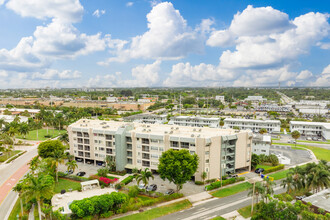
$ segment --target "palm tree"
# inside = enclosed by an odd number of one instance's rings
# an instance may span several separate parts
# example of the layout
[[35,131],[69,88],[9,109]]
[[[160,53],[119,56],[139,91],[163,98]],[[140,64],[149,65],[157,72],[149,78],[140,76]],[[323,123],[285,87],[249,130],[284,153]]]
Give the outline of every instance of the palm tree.
[[66,131],[65,133],[61,134],[58,139],[63,143],[67,145],[69,141],[68,134]]
[[29,132],[29,128],[27,123],[21,123],[18,130],[19,133],[24,136],[24,140],[26,137],[26,136]]
[[33,174],[35,174],[35,171],[38,169],[41,162],[39,158],[39,156],[35,156],[35,157],[31,159],[32,160],[28,163],[30,166],[30,168]]
[[110,171],[114,171],[116,168],[116,164],[115,157],[108,155],[107,155],[105,159],[106,164],[108,168]]
[[[291,133],[292,138],[294,138],[297,142],[297,140],[300,136],[300,132],[296,130]],[[295,145],[296,147],[296,143],[295,141]]]
[[41,202],[43,198],[48,199],[49,199],[53,196],[54,180],[52,176],[48,175],[41,175],[36,177],[32,175],[27,175],[26,183],[27,183],[23,188],[23,195],[27,197],[30,200],[35,198],[37,202],[38,206],[39,219],[43,219],[41,217]]
[[10,127],[7,133],[11,138],[12,136],[13,144],[15,144],[15,135],[18,133],[17,129],[12,126],[13,127]]
[[303,169],[301,167],[297,166],[293,168],[288,169],[290,170],[289,171],[288,175],[292,175],[294,181],[293,184],[295,188],[295,189],[299,189],[303,188],[303,184],[304,185],[302,181],[303,181],[303,177],[302,179],[303,173]]
[[137,184],[138,184],[142,181],[144,185],[147,185],[149,181],[149,177],[150,178],[154,179],[154,175],[153,177],[152,172],[150,172],[148,168],[144,168],[146,169],[144,171],[140,171],[142,172],[136,176]]
[[267,201],[267,195],[272,195],[274,192],[273,186],[276,184],[274,182],[269,180],[270,179],[266,179],[266,182],[264,183],[265,191],[263,197],[266,198],[266,203]]
[[203,178],[203,185],[205,182],[206,177],[207,179],[207,173],[204,171],[201,175],[202,180]]
[[[252,184],[252,186],[248,194],[248,196],[257,196],[256,197],[256,203],[258,203],[259,196],[264,194],[265,190],[265,188],[261,182],[256,182],[254,186]],[[254,195],[253,194],[253,186],[254,188]]]
[[281,186],[283,186],[283,188],[287,187],[287,193],[289,193],[293,190],[292,185],[293,187],[293,179],[292,175],[288,174],[290,175],[287,175],[286,179],[282,180]]
[[57,150],[58,151],[54,151],[52,158],[51,156],[52,164],[55,168],[56,182],[58,182],[58,166],[59,164],[63,164],[64,162],[65,155],[64,155],[63,151]]
[[6,124],[6,122],[2,117],[0,120],[0,130],[2,130],[4,125]]
[[74,172],[76,168],[78,168],[77,162],[74,160],[70,161],[69,160],[66,164],[68,172],[70,170],[72,170]]
[[13,143],[13,141],[10,136],[6,133],[4,133],[1,135],[2,143],[5,147],[6,151],[9,152],[9,156],[10,156]]
[[20,182],[16,184],[13,188],[13,191],[17,192],[19,196],[20,200],[21,212],[22,217],[23,215],[23,204],[22,199],[23,195],[22,197],[23,191],[23,185],[24,183],[22,179]]

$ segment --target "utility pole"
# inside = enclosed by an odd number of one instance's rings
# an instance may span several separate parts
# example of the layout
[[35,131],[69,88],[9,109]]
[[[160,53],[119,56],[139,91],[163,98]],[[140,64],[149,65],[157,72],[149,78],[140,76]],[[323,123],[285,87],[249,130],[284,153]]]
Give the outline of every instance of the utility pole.
[[252,199],[251,210],[251,217],[253,213],[253,211],[254,200],[255,186],[255,182],[254,180],[253,187]]

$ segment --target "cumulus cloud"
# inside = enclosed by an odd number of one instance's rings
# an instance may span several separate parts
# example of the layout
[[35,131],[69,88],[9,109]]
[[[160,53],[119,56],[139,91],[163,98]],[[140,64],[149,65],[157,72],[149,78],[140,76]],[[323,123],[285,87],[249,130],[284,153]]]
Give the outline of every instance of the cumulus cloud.
[[[148,26],[148,31],[141,35],[133,37],[127,49],[125,49],[118,51],[115,57],[111,57],[106,61],[101,63],[105,64],[111,62],[126,61],[129,59],[145,58],[143,59],[164,59],[162,60],[180,59],[190,53],[200,53],[203,49],[203,40],[199,33],[194,30],[187,25],[187,21],[181,16],[180,12],[173,7],[172,3],[168,2],[163,2],[154,6],[151,11],[147,14]],[[203,27],[207,27],[206,23]]]
[[309,70],[303,70],[303,72],[302,70],[296,78],[297,81],[301,81],[309,79],[312,77],[313,77],[312,71],[311,73]]
[[326,66],[328,67],[325,67],[321,74],[317,77],[316,81],[311,84],[314,86],[325,86],[329,87],[330,83],[330,65]]
[[329,35],[330,30],[330,26],[328,22],[329,15],[318,13],[308,13],[295,18],[294,20],[289,20],[288,15],[270,7],[253,8],[252,6],[248,6],[242,13],[237,13],[228,29],[213,31],[206,43],[210,46],[216,46],[225,47],[235,45],[235,51],[228,50],[224,51],[220,58],[220,65],[225,68],[253,68],[281,66],[295,59],[300,55],[307,54],[312,46],[316,45],[320,40]]
[[122,79],[122,72],[117,72],[114,74],[108,74],[104,76],[98,75],[89,79],[88,84],[89,87],[146,87],[156,85],[159,81],[159,73],[160,69],[161,61],[158,60],[151,64],[139,65],[135,67],[131,70],[132,79]]
[[134,3],[132,2],[128,2],[127,1],[126,6],[129,7],[133,6]]
[[80,0],[55,0],[57,1],[51,0],[9,0],[6,5],[6,7],[14,11],[23,17],[33,17],[38,19],[55,18],[60,19],[66,22],[77,22],[81,20],[83,13],[83,8],[79,1]]
[[43,73],[41,73],[37,72],[32,75],[32,79],[40,79],[44,80],[57,79],[77,79],[81,77],[81,73],[82,72],[69,70],[59,71],[55,69],[48,69]]
[[97,17],[98,18],[102,15],[103,15],[107,12],[104,10],[100,10],[98,9],[93,12],[93,16]]
[[5,0],[0,0],[0,6],[4,4]]

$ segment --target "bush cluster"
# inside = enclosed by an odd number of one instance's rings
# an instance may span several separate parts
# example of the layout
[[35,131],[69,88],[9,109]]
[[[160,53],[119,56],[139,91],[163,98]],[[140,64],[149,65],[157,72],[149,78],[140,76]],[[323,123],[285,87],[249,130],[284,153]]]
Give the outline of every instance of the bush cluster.
[[279,161],[276,155],[272,154],[268,155],[262,154],[260,156],[259,154],[259,159],[261,163],[269,163],[273,165],[271,166],[275,166],[279,165]]
[[[236,178],[232,178],[225,180],[222,181],[222,186],[224,186],[238,182],[246,180],[245,179],[245,177],[240,177]],[[220,187],[221,185],[221,181],[217,181],[212,183],[211,184],[206,186],[205,188],[207,191],[215,189]]]
[[107,215],[112,214],[108,211],[114,212],[119,209],[121,208],[122,204],[126,203],[127,199],[128,201],[128,197],[126,194],[118,192],[113,192],[110,194],[106,194],[98,196],[95,196],[81,200],[76,200],[71,203],[69,207],[73,213],[74,217],[82,218],[87,216],[91,216],[104,214]]
[[205,181],[207,183],[212,183],[216,181],[216,179],[210,179]]
[[195,181],[195,184],[198,185],[204,185],[204,182],[200,181]]
[[263,174],[267,174],[273,172],[283,169],[284,169],[284,164],[280,164],[280,165],[268,168],[264,170]]
[[126,185],[133,181],[134,177],[135,176],[129,176],[127,177],[123,180],[120,182]]
[[125,169],[124,171],[109,171],[108,173],[117,175],[124,176],[126,173]]
[[59,177],[63,177],[63,178],[77,181],[82,182],[89,180],[88,178],[84,177],[82,177],[74,175],[66,175],[63,173],[62,172],[59,176]]
[[282,194],[274,195],[274,198],[276,198],[281,201],[291,202],[293,200],[292,196],[286,193],[284,193]]
[[183,197],[183,194],[179,193],[174,193],[170,195],[163,195],[157,198],[152,199],[143,201],[144,200],[138,199],[137,201],[133,199],[130,200],[130,202],[123,205],[121,209],[116,212],[119,213],[125,213],[125,212],[138,210],[142,207],[151,206],[162,202],[166,202],[169,201]]

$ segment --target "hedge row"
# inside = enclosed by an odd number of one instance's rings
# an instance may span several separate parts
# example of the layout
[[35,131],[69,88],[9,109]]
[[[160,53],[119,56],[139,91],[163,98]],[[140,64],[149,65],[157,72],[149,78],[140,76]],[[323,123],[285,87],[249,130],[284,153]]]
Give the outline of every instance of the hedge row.
[[[225,180],[222,181],[222,186],[224,186],[238,182],[246,180],[245,179],[245,177],[240,177],[236,178],[232,178]],[[212,183],[211,184],[206,186],[205,188],[207,191],[215,189],[220,187],[221,185],[221,181],[217,181]]]
[[280,170],[284,169],[284,164],[280,164],[280,165],[268,168],[264,170],[263,174],[266,174],[274,172]]
[[126,185],[133,181],[134,177],[135,176],[129,176],[127,177],[123,180],[120,182]]

